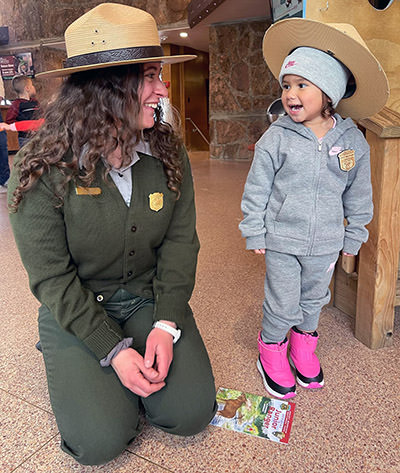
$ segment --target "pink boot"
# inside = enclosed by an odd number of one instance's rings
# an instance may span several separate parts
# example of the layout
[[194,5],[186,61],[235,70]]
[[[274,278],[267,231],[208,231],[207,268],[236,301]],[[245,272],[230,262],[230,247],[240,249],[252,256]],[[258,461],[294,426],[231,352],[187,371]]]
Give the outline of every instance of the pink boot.
[[322,388],[324,384],[323,372],[318,359],[314,352],[317,346],[319,337],[317,333],[312,334],[304,333],[292,328],[290,338],[290,350],[289,361],[296,371],[296,380],[303,388],[314,389]]
[[296,396],[296,389],[295,380],[290,367],[287,356],[288,341],[286,339],[282,342],[275,344],[267,344],[262,341],[260,332],[258,336],[258,346],[260,355],[257,363],[257,367],[263,379],[264,386],[269,393],[274,396],[281,399],[288,399]]

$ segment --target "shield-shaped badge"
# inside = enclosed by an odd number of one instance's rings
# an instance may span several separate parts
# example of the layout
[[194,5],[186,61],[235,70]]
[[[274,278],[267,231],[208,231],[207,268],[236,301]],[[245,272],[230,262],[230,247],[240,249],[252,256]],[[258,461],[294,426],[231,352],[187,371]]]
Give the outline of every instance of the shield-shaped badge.
[[149,203],[150,209],[157,212],[163,208],[163,194],[158,192],[149,195]]
[[351,170],[355,165],[355,151],[351,149],[346,149],[338,154],[339,164],[341,170],[346,172]]

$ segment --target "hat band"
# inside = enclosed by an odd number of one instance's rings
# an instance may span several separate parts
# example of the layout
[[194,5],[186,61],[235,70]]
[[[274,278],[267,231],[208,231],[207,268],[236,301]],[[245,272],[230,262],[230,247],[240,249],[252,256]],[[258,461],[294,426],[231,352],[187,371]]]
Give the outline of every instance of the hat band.
[[164,55],[163,48],[160,46],[146,46],[142,47],[124,48],[83,54],[69,58],[65,61],[65,67],[75,67],[114,62],[125,61],[140,59],[149,59],[153,57],[159,57]]

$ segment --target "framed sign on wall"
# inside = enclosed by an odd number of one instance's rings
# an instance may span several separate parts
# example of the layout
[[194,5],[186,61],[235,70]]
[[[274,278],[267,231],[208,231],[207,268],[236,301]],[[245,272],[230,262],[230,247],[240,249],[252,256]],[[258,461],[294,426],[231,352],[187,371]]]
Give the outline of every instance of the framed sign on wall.
[[16,75],[26,75],[30,77],[34,77],[34,70],[32,56],[33,55],[29,52],[25,53],[20,53],[13,55],[0,56],[0,68],[3,79],[12,79]]
[[285,18],[294,17],[303,17],[303,0],[270,0],[271,7],[272,21],[275,22]]

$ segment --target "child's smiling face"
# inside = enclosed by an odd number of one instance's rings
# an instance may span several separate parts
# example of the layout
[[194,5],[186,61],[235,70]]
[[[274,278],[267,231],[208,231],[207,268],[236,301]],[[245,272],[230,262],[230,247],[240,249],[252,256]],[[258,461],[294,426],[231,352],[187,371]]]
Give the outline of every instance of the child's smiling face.
[[322,115],[322,111],[324,104],[322,90],[309,81],[300,76],[289,74],[283,77],[282,84],[282,96],[281,94],[282,103],[287,114],[296,122],[302,123],[307,126],[315,121],[321,121]]

